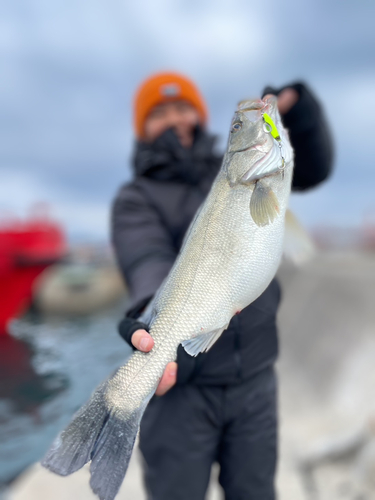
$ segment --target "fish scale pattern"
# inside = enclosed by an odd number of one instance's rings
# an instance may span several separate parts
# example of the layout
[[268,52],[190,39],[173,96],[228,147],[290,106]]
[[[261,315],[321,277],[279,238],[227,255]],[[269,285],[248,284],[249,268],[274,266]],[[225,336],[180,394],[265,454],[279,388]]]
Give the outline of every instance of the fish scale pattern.
[[[198,335],[226,327],[233,315],[257,298],[266,288],[276,272],[281,257],[284,226],[284,217],[287,206],[285,188],[291,181],[291,171],[282,178],[281,174],[269,181],[280,203],[280,214],[271,226],[259,227],[251,219],[249,207],[253,186],[240,184],[231,187],[223,170],[212,187],[211,192],[198,217],[167,280],[153,305],[155,312],[150,332],[155,342],[154,349],[149,353],[136,352],[129,361],[110,382],[112,386],[107,395],[109,404],[122,407],[126,413],[135,410],[155,389],[167,363],[174,360],[180,343]],[[147,378],[143,375],[147,370]]]

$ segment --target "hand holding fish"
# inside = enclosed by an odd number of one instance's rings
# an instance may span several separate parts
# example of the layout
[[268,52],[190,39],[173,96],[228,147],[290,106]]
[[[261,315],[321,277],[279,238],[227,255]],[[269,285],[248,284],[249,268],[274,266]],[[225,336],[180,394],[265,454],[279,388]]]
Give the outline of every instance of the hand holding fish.
[[[167,365],[155,393],[158,396],[162,396],[175,385],[177,377],[177,362],[171,362],[167,364]],[[143,352],[147,352],[151,351],[154,345],[154,342],[150,334],[146,330],[140,329],[136,330],[132,336],[131,341],[134,347],[139,350]]]

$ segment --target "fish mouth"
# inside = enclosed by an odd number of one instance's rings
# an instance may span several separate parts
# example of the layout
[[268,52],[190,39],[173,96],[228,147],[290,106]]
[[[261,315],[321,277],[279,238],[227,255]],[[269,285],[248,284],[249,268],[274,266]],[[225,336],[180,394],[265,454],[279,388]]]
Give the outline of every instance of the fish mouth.
[[250,111],[260,111],[265,112],[266,110],[270,110],[276,106],[277,106],[277,98],[275,95],[268,93],[263,98],[259,99],[244,99],[238,103],[237,111],[243,112]]
[[243,112],[252,111],[263,111],[263,109],[269,105],[269,104],[262,100],[263,99],[258,99],[256,100],[251,100],[253,101],[246,100],[240,101],[238,105],[237,111]]
[[267,111],[272,111],[273,108],[277,107],[277,97],[272,94],[267,94],[261,99],[245,99],[239,102],[237,106],[237,112],[242,112],[242,113],[254,111],[259,111],[263,113]]

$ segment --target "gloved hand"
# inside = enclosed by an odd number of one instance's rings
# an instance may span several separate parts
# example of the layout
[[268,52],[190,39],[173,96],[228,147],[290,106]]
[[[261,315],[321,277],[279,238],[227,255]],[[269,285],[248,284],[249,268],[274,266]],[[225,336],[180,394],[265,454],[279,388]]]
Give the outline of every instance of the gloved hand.
[[295,82],[280,88],[276,88],[269,86],[265,88],[262,95],[273,94],[278,97],[278,107],[283,119],[283,124],[288,130],[291,143],[294,149],[295,156],[294,161],[294,169],[292,186],[293,190],[304,190],[315,186],[327,178],[332,171],[333,159],[333,145],[330,130],[324,115],[323,110],[317,98],[308,86],[301,82]]
[[[130,346],[143,352],[150,352],[154,345],[154,341],[151,336],[147,331],[147,325],[133,318],[126,317],[119,323],[118,330],[120,335]],[[166,367],[163,375],[156,390],[155,394],[159,396],[164,394],[176,383],[177,375],[177,363],[171,361]]]

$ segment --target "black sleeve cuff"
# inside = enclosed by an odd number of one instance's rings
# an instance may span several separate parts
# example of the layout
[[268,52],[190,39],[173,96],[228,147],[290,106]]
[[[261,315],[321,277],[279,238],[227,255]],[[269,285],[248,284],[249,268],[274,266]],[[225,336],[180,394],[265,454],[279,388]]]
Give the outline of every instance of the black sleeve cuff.
[[131,342],[132,336],[136,330],[140,329],[144,329],[148,332],[148,325],[129,317],[125,317],[118,325],[118,331],[121,337],[135,350],[135,348]]
[[145,298],[138,302],[129,309],[126,312],[126,316],[130,318],[137,319],[141,314],[144,310],[153,297],[151,296]]

